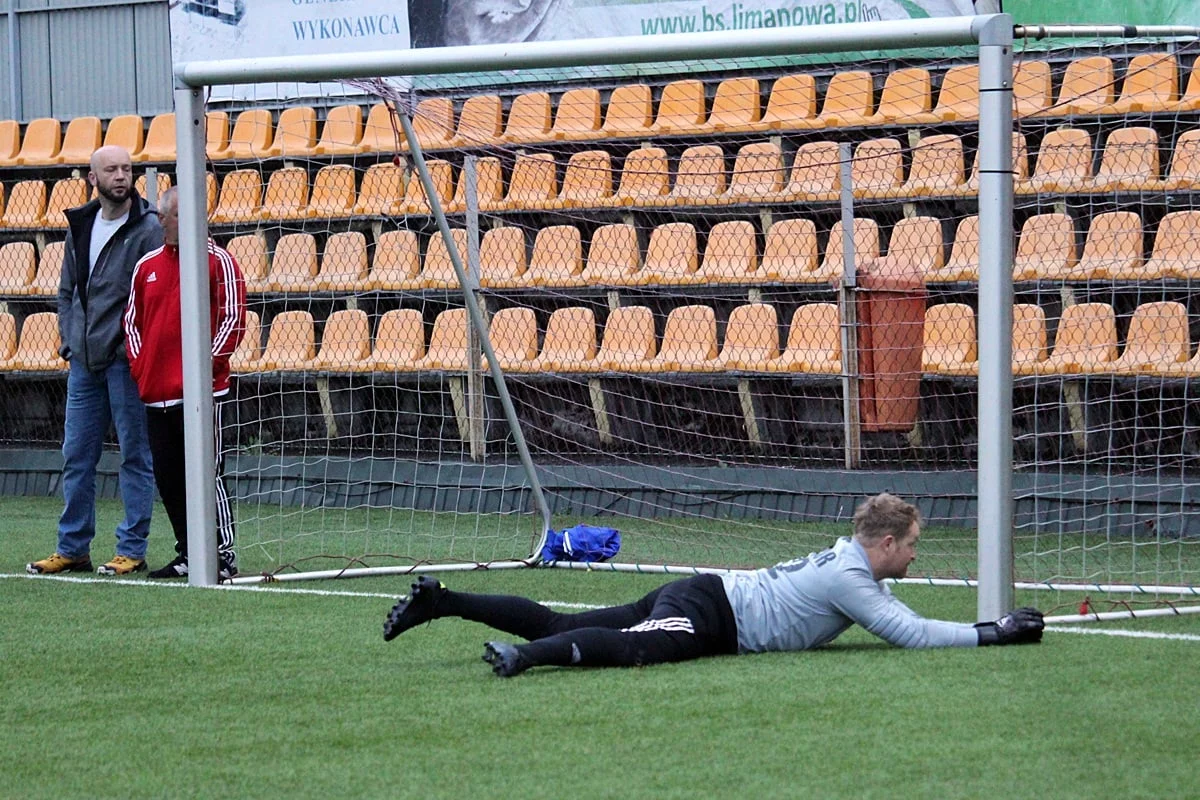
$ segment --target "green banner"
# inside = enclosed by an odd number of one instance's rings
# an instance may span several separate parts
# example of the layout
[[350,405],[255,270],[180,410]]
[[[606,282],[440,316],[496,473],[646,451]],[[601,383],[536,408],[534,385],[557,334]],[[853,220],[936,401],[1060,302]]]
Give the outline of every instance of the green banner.
[[1099,24],[1200,26],[1200,4],[1194,0],[1004,0],[1003,12],[1011,14],[1017,24]]

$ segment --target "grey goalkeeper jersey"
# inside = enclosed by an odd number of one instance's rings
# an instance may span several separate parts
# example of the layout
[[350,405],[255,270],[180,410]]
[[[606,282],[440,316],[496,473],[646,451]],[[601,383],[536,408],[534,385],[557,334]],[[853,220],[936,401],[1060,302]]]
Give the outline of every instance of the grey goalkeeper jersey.
[[977,646],[977,633],[972,624],[923,619],[895,597],[885,583],[875,580],[864,548],[850,537],[841,537],[832,548],[750,573],[728,574],[721,576],[737,625],[739,651],[748,652],[805,650],[827,644],[855,623],[891,644],[908,648]]

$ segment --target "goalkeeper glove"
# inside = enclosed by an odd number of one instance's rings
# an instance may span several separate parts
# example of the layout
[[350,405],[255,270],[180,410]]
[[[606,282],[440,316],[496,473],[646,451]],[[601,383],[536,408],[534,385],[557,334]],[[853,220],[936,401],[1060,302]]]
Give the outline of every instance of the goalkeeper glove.
[[1036,609],[1027,607],[1015,610],[993,622],[978,623],[974,626],[977,630],[979,646],[1036,643],[1041,641],[1044,625],[1042,613]]

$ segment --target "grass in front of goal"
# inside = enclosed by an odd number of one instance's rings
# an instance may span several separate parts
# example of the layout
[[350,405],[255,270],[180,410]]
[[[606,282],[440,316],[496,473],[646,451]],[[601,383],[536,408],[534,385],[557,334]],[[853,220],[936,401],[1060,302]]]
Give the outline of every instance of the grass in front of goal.
[[[407,590],[401,578],[296,584],[250,592],[117,584],[111,580],[81,584],[17,577],[0,580],[0,603],[7,613],[0,635],[0,727],[5,731],[0,766],[6,795],[25,797],[655,797],[1185,796],[1195,787],[1191,741],[1162,728],[1192,704],[1194,665],[1200,642],[1049,633],[1040,647],[905,652],[887,647],[856,629],[820,652],[718,658],[630,670],[536,670],[511,680],[498,679],[479,659],[484,641],[497,635],[476,624],[445,619],[384,644],[380,626],[395,594]],[[443,579],[454,589],[525,594],[539,600],[586,604],[626,603],[663,581],[663,577],[532,570],[451,574]],[[10,575],[51,546],[57,503],[3,497],[0,501],[0,571]],[[902,586],[896,592],[921,614],[971,620],[975,598],[968,590]],[[1109,625],[1123,629],[1200,634],[1200,619],[1188,618]],[[106,547],[120,507],[102,503],[97,547]],[[169,556],[169,533],[156,522],[152,563]],[[327,590],[351,595],[299,594],[281,590]]]

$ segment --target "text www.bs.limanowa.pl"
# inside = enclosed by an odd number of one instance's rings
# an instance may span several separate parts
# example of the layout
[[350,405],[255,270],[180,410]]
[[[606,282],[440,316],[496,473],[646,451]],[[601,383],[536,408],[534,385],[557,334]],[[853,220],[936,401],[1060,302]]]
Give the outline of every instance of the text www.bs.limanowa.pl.
[[711,9],[703,5],[696,14],[657,16],[641,20],[642,35],[748,29],[805,25],[821,25],[882,20],[882,16],[877,6],[856,0],[848,0],[841,3],[822,3],[807,5],[781,6],[773,8],[747,8],[745,4],[736,2],[727,7]]

